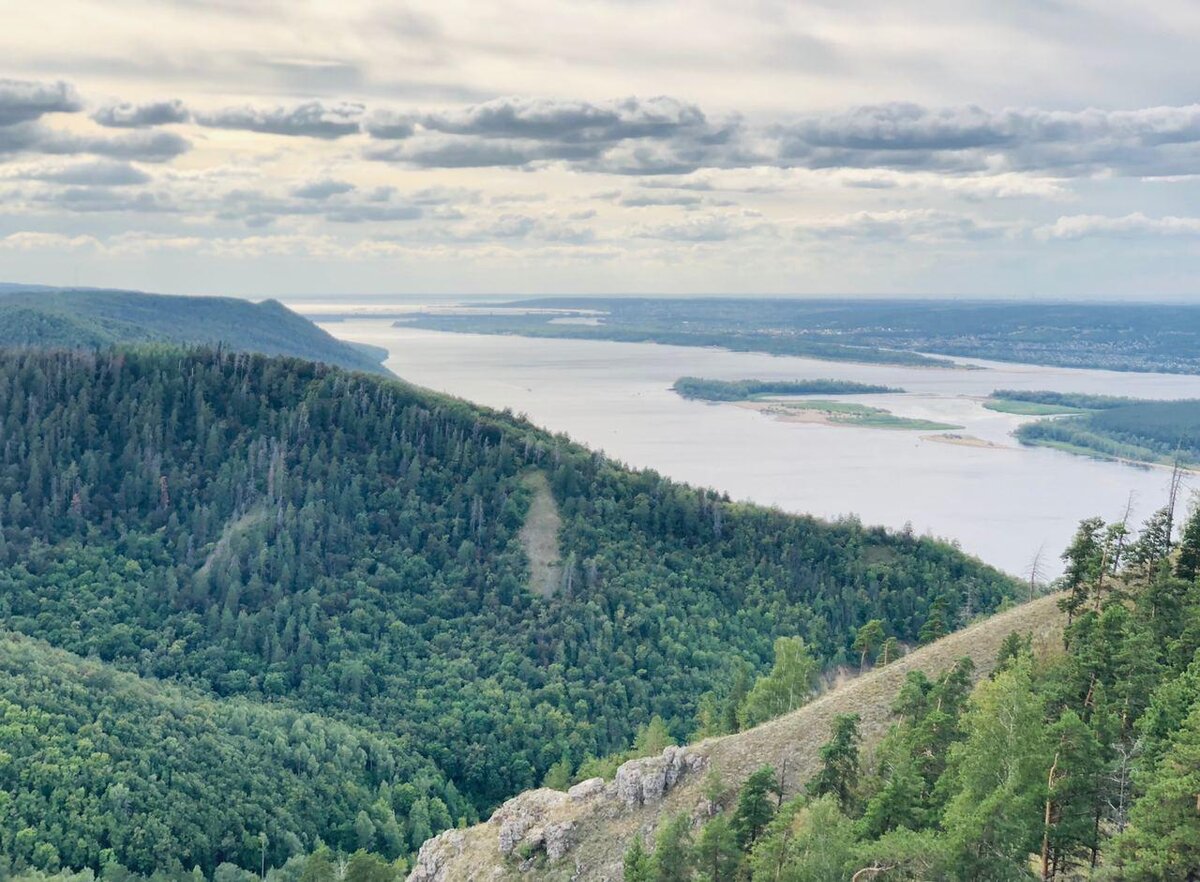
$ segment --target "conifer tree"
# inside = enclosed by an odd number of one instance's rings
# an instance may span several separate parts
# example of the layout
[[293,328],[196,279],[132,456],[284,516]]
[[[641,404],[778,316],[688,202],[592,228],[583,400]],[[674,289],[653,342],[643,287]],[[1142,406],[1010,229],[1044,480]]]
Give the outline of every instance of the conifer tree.
[[780,793],[775,770],[769,766],[762,766],[749,777],[739,793],[738,803],[732,818],[731,823],[739,847],[745,851],[758,839],[775,814],[775,805],[768,795]]
[[831,795],[836,799],[842,811],[848,813],[855,797],[855,791],[858,783],[859,761],[858,745],[860,740],[858,729],[859,715],[838,715],[835,721],[831,738],[820,750],[821,768],[807,786],[808,793],[816,797]]

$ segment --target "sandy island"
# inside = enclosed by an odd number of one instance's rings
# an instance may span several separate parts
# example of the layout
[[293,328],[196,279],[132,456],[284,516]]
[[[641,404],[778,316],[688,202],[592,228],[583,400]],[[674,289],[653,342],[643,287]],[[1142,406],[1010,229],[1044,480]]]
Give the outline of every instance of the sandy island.
[[920,439],[961,446],[994,449],[1016,449],[1011,447],[982,439],[975,436],[951,433],[935,434],[923,435]]

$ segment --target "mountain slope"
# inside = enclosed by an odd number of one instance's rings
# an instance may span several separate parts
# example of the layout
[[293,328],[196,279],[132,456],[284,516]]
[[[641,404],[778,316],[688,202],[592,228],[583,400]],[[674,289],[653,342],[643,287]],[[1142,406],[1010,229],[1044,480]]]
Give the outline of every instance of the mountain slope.
[[0,632],[0,816],[0,853],[44,868],[102,866],[106,849],[119,854],[125,867],[148,874],[161,865],[164,851],[185,867],[200,866],[208,873],[222,860],[251,865],[259,858],[260,832],[289,852],[308,852],[319,840],[349,851],[357,848],[359,813],[393,837],[405,836],[406,796],[391,791],[392,782],[418,782],[417,799],[444,798],[444,784],[429,763],[415,760],[411,747],[395,736],[375,733],[291,709],[241,700],[221,700],[117,670],[94,659],[87,660],[10,632]]
[[0,346],[95,349],[116,345],[167,343],[180,345],[221,344],[233,349],[270,355],[288,355],[368,372],[387,373],[381,366],[379,354],[339,340],[274,300],[254,303],[236,298],[188,297],[105,290],[22,289],[14,286],[0,290]]
[[[739,664],[762,670],[775,637],[800,634],[826,665],[846,660],[855,627],[882,618],[898,639],[913,642],[934,607],[950,619],[994,608],[1015,590],[1011,580],[941,543],[845,522],[832,524],[744,505],[643,472],[634,472],[514,418],[392,381],[295,360],[208,351],[159,350],[110,353],[10,352],[0,355],[0,626],[157,681],[173,681],[217,699],[269,703],[402,740],[396,767],[433,770],[443,806],[407,822],[410,841],[536,785],[552,766],[626,749],[638,727],[660,714],[678,738],[691,731],[702,694],[728,688]],[[521,536],[537,487],[545,486],[558,510],[560,584],[543,597],[530,589],[530,562]],[[357,841],[393,859],[408,849],[373,821]],[[185,848],[165,837],[153,854],[165,864],[207,848],[213,862],[223,847],[218,839]],[[281,821],[266,850],[269,863],[288,857],[289,826]],[[228,822],[253,829],[255,816],[233,801]],[[74,832],[64,826],[48,844],[67,854]],[[140,859],[130,843],[112,843],[118,861]],[[154,803],[160,825],[168,826],[171,804]],[[385,783],[394,791],[413,781],[399,772]],[[63,791],[57,810],[69,811],[70,793]]]
[[741,733],[703,741],[685,748],[668,748],[663,756],[631,761],[621,768],[614,783],[604,787],[597,782],[584,782],[567,793],[542,789],[524,793],[505,804],[487,822],[465,830],[447,831],[424,845],[408,882],[469,882],[504,879],[569,880],[615,882],[622,878],[622,858],[636,836],[646,837],[661,823],[680,812],[703,817],[707,772],[714,769],[726,789],[740,786],[760,766],[771,765],[783,772],[785,798],[796,795],[818,769],[820,747],[828,740],[834,719],[841,714],[858,713],[864,748],[877,743],[891,723],[890,709],[909,671],[921,671],[933,677],[964,657],[972,658],[977,678],[992,671],[1002,642],[1012,632],[1033,634],[1035,645],[1058,643],[1065,620],[1055,595],[997,614],[839,686],[796,711]]

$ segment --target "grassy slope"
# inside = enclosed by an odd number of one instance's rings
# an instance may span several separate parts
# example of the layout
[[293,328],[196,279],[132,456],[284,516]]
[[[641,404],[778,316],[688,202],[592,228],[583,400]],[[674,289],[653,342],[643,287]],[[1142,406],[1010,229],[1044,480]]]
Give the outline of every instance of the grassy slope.
[[[890,727],[890,708],[909,670],[922,670],[932,677],[966,655],[975,661],[977,677],[991,672],[1001,642],[1010,632],[1033,633],[1035,649],[1056,645],[1064,620],[1055,596],[1042,598],[994,616],[907,655],[889,666],[868,672],[823,695],[798,711],[744,732],[700,742],[691,749],[707,757],[728,788],[740,786],[753,771],[765,764],[785,769],[786,796],[794,796],[819,767],[819,748],[828,739],[834,719],[840,714],[859,713],[864,750],[869,753]],[[602,810],[578,815],[578,844],[557,864],[521,874],[516,861],[503,859],[497,848],[498,825],[488,822],[464,831],[463,851],[447,868],[446,880],[540,879],[545,880],[620,880],[623,855],[637,834],[650,838],[660,822],[680,812],[691,813],[703,797],[703,775],[690,775],[669,791],[662,802],[629,810],[607,802]]]
[[378,353],[339,340],[276,301],[252,302],[235,298],[211,297],[188,297],[101,290],[0,291],[0,346],[20,346],[91,349],[123,344],[167,343],[189,345],[220,343],[234,349],[273,355],[288,355],[374,373],[388,373],[379,363]]

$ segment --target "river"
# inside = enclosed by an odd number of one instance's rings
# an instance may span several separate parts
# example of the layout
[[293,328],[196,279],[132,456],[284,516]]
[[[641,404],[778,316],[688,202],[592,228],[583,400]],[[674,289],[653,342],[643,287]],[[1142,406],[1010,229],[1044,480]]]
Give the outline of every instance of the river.
[[[1059,557],[1080,519],[1097,514],[1112,520],[1121,516],[1131,496],[1136,522],[1165,502],[1170,475],[1166,470],[1095,460],[1048,449],[1021,447],[1010,433],[1027,418],[984,410],[980,399],[996,388],[1040,389],[1158,398],[1200,398],[1200,377],[1068,369],[967,360],[976,369],[941,369],[855,364],[687,347],[446,333],[394,326],[391,320],[356,318],[322,325],[335,336],[388,348],[388,367],[410,382],[496,408],[508,408],[555,432],[561,432],[634,467],[651,468],[675,479],[722,490],[734,498],[828,518],[856,515],[864,522],[939,536],[1007,572],[1025,576],[1040,549],[1044,576],[1061,571]],[[927,439],[931,432],[791,423],[735,406],[684,400],[670,390],[671,383],[685,375],[722,379],[839,378],[903,388],[906,394],[853,396],[843,398],[909,415],[963,426],[959,433],[992,442],[996,447],[961,446]]]

